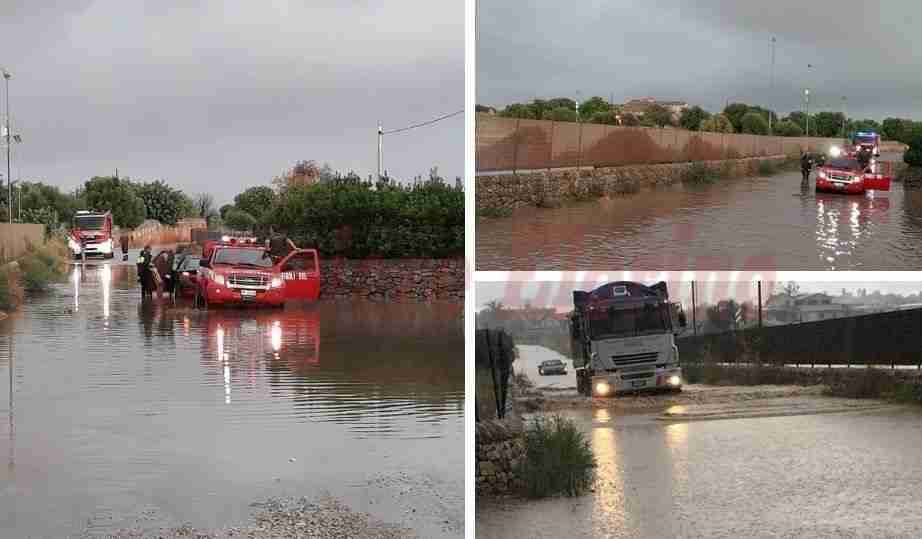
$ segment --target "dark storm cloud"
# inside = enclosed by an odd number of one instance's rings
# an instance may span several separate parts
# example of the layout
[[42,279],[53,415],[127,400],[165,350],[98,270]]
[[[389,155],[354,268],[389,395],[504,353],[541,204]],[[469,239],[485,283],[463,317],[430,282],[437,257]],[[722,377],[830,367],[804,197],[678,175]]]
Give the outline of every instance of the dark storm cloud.
[[[399,128],[463,108],[463,1],[350,2],[279,0],[268,2],[127,2],[116,0],[65,2],[4,2],[0,10],[0,36],[4,36],[0,65],[12,71],[11,102],[13,119],[25,140],[14,163],[24,178],[42,178],[70,189],[96,174],[119,173],[142,179],[161,178],[190,192],[211,191],[223,202],[247,186],[263,183],[301,159],[311,159],[366,176],[376,170],[376,130],[379,119],[386,129]],[[409,178],[436,166],[448,178],[463,174],[463,117],[457,116],[429,127],[385,138],[384,166],[393,177]]]
[[[615,2],[589,1],[563,5],[545,0],[528,1],[478,2],[477,69],[477,102],[499,106],[536,97],[613,95],[616,102],[649,94],[664,99],[682,99],[714,111],[735,100],[768,106],[784,114],[799,109],[803,86],[812,88],[811,109],[841,110],[844,104],[849,116],[868,117],[904,116],[922,119],[922,36],[913,25],[922,19],[922,4],[910,1],[881,3],[847,0],[827,1],[779,0],[771,2],[729,1],[638,0]],[[770,36],[777,37],[774,84],[770,81]]]

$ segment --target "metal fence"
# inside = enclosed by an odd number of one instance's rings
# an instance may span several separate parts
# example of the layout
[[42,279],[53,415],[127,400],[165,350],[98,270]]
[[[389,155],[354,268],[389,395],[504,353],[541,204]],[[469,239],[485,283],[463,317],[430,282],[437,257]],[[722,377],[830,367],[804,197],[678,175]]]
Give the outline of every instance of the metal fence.
[[476,421],[504,418],[509,404],[508,398],[509,382],[512,370],[512,363],[515,358],[515,346],[511,337],[502,330],[483,329],[476,331],[475,354],[476,392],[475,396],[476,408]]
[[476,172],[492,172],[574,167],[599,167],[725,159],[774,155],[798,155],[800,151],[823,151],[833,144],[841,144],[841,138],[789,137],[697,132],[674,128],[631,127],[584,123],[506,118],[480,113],[475,117]]
[[698,363],[785,365],[820,366],[887,366],[891,368],[912,366],[922,370],[922,309],[913,309],[778,326],[754,328],[724,333],[690,336],[677,339],[682,362]]

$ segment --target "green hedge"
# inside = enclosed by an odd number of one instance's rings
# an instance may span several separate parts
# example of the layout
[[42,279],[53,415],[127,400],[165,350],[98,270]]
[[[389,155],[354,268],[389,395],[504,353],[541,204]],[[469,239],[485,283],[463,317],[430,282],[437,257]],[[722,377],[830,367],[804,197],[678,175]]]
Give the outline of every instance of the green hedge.
[[284,231],[301,247],[315,247],[325,256],[401,258],[434,258],[462,256],[464,249],[464,194],[462,189],[438,183],[430,183],[409,187],[385,184],[374,185],[360,182],[335,181],[286,187],[280,194],[272,210],[263,217],[264,224],[270,224]]

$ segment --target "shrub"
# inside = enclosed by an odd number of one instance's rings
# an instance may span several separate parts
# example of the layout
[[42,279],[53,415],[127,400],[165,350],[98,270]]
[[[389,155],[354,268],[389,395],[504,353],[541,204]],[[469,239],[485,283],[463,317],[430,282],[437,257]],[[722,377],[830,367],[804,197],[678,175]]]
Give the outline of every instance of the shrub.
[[599,124],[614,125],[618,125],[617,117],[616,113],[612,111],[602,111],[596,112],[591,116],[591,123]]
[[773,126],[774,134],[786,137],[798,137],[803,136],[803,129],[796,123],[790,120],[784,120]]
[[228,211],[224,219],[224,224],[228,227],[236,231],[251,231],[255,226],[257,222],[256,218],[248,212],[235,208]]
[[549,112],[544,119],[565,122],[576,122],[578,117],[576,111],[565,107],[557,107]]
[[757,171],[759,176],[770,176],[778,172],[778,166],[774,163],[770,161],[758,161]]
[[67,272],[67,253],[55,242],[50,242],[40,247],[30,246],[26,253],[18,260],[19,268],[19,283],[26,292],[37,292],[46,291],[52,283],[60,281]]
[[570,419],[557,415],[549,417],[538,417],[528,424],[525,430],[526,454],[519,466],[518,475],[523,479],[526,495],[537,498],[558,495],[577,496],[586,491],[591,483],[596,465],[593,453],[585,436]]
[[756,112],[752,111],[744,114],[740,121],[742,133],[762,135],[768,135],[768,124],[764,116]]
[[734,133],[735,129],[729,119],[724,114],[716,114],[702,121],[699,125],[699,131],[728,133]]
[[697,162],[692,164],[684,171],[682,178],[683,183],[694,185],[705,185],[714,183],[718,178],[717,172],[710,167],[703,163]]
[[498,218],[509,217],[512,213],[512,209],[508,207],[485,207],[477,209],[477,215],[481,217],[488,218]]
[[922,166],[922,127],[916,125],[912,130],[908,137],[908,148],[904,153],[903,159],[906,164],[917,167]]
[[376,256],[391,258],[435,258],[461,255],[464,250],[464,193],[462,189],[434,182],[409,187],[383,183],[372,185],[365,182],[334,182],[294,185],[283,190],[267,217],[267,222],[286,232],[298,246],[317,248],[323,255],[337,255],[353,258]]

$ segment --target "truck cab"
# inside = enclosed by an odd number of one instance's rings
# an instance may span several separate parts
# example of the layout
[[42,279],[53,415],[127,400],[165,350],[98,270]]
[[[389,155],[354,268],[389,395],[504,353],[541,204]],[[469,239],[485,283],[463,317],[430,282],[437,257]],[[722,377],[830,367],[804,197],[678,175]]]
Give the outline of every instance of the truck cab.
[[115,249],[112,234],[113,222],[111,212],[95,212],[82,210],[76,212],[68,242],[68,246],[74,258],[79,259],[86,257],[101,257],[109,259],[113,258]]
[[875,132],[871,131],[869,132],[857,132],[852,135],[851,139],[851,143],[855,151],[866,151],[875,157],[880,157],[880,135]]
[[195,306],[206,307],[220,305],[247,305],[280,307],[289,301],[317,301],[320,289],[320,271],[317,251],[313,249],[297,249],[280,259],[273,259],[265,246],[249,238],[225,238],[220,241],[206,242],[197,272],[195,295]]
[[570,316],[571,346],[576,372],[578,392],[583,395],[604,397],[619,393],[652,390],[680,391],[683,381],[675,335],[685,327],[685,318],[679,305],[669,302],[665,283],[648,286],[634,282],[620,281],[605,284],[589,292],[574,291],[574,309]]

